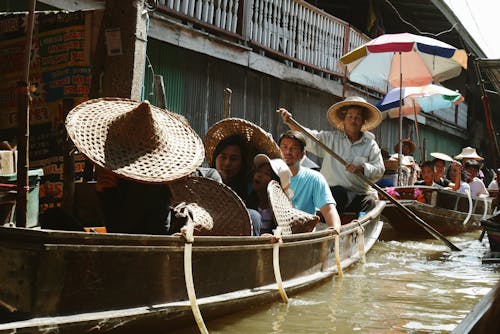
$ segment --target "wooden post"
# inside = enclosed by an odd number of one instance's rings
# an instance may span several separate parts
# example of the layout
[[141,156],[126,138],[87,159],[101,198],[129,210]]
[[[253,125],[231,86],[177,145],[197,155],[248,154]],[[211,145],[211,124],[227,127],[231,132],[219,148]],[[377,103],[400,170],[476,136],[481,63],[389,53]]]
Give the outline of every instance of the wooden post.
[[29,182],[28,176],[29,164],[29,122],[30,90],[29,75],[30,65],[31,47],[33,34],[34,20],[34,13],[36,5],[36,0],[31,0],[27,23],[26,40],[25,44],[24,75],[22,81],[19,82],[17,94],[18,112],[18,148],[17,177],[17,190],[16,213],[16,227],[27,227],[27,217]]
[[166,100],[164,83],[162,75],[154,75],[154,89],[156,97],[157,105],[157,107],[164,109],[166,109]]
[[230,117],[231,107],[231,100],[232,90],[228,88],[225,88],[224,91],[224,107],[223,105],[224,111],[224,118],[228,118]]
[[[128,98],[140,100],[142,95],[142,89],[146,58],[146,45],[147,41],[146,22],[146,14],[143,13],[144,7],[144,1],[136,0],[107,0],[103,20],[104,34],[111,29],[120,33],[114,35],[120,37],[119,41],[122,53],[105,54],[104,66],[105,70],[102,85],[102,95],[107,96]],[[99,47],[106,48],[105,44]]]

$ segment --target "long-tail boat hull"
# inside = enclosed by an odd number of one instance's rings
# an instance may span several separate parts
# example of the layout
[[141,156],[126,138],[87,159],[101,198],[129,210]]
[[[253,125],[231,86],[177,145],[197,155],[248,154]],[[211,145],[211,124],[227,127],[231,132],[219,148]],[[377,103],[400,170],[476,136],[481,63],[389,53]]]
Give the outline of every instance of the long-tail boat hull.
[[[453,191],[439,188],[429,187],[415,187],[395,187],[390,189],[389,193],[398,199],[399,203],[412,211],[423,220],[443,235],[456,235],[461,233],[480,229],[480,220],[490,216],[491,214],[491,199],[473,196],[469,199],[467,195]],[[415,223],[406,215],[401,212],[395,205],[388,202],[383,212],[383,216],[392,228],[396,235],[410,237],[428,237],[430,236],[422,227]],[[381,237],[386,238],[385,231]]]
[[[49,329],[60,333],[101,332],[125,332],[164,333],[173,328],[195,324],[186,289],[184,263],[185,239],[182,235],[164,236],[112,234],[55,231],[0,227],[0,333],[46,333]],[[203,318],[207,319],[280,298],[273,269],[273,237],[203,237],[199,236],[192,242],[192,267],[195,292]],[[279,251],[279,267],[285,290],[289,294],[311,287],[333,276],[338,272],[335,254],[335,230],[324,230],[315,232],[283,236]],[[380,234],[382,227],[380,215],[386,203],[382,201],[364,217],[341,226],[340,235],[340,267],[344,269],[359,261],[363,254],[371,249]]]

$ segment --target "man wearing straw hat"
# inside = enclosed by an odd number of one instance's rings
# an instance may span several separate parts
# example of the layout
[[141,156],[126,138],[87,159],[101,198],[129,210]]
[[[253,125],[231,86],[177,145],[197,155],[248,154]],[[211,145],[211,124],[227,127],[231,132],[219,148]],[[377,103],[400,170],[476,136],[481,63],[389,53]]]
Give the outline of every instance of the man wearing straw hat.
[[[330,107],[327,113],[328,120],[335,129],[328,131],[309,130],[319,141],[332,148],[335,153],[343,158],[348,163],[345,167],[332,156],[325,152],[317,142],[307,138],[307,150],[323,159],[321,170],[332,190],[333,195],[337,203],[337,209],[339,213],[347,211],[354,212],[371,210],[375,205],[370,186],[353,173],[359,172],[375,182],[383,176],[385,170],[380,148],[375,140],[375,136],[368,131],[380,125],[381,119],[381,113],[377,108],[360,97],[349,97],[342,101],[337,103]],[[293,125],[287,121],[292,115],[285,109],[281,108],[277,111],[281,114],[283,122],[293,129],[300,130]]]
[[464,166],[465,166],[466,161],[470,160],[474,160],[479,162],[479,169],[477,177],[483,181],[485,176],[481,170],[482,166],[482,162],[484,158],[478,155],[475,148],[470,147],[466,147],[462,149],[461,153],[453,157],[457,160],[461,161]]
[[171,113],[150,105],[147,101],[141,103],[133,100],[116,98],[103,98],[84,102],[71,110],[66,119],[67,132],[78,149],[98,166],[97,189],[107,232],[151,234],[166,234],[169,228],[170,196],[166,183],[190,175],[204,160],[204,148],[201,139],[187,124]]

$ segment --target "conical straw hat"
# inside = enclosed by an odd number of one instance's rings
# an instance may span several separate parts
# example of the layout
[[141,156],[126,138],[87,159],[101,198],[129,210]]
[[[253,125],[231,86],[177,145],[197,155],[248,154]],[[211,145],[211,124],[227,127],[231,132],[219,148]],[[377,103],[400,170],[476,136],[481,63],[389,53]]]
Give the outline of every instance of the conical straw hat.
[[66,119],[67,132],[80,152],[86,156],[99,166],[106,168],[123,177],[145,183],[162,183],[170,181],[189,175],[202,163],[204,156],[204,148],[201,139],[188,125],[175,115],[167,111],[151,105],[147,101],[141,102],[118,98],[102,98],[84,102],[70,111]]
[[347,108],[350,106],[356,106],[363,107],[367,111],[366,118],[365,122],[361,129],[363,131],[367,131],[371,130],[375,128],[379,125],[382,120],[382,115],[378,108],[371,104],[367,102],[364,98],[356,96],[348,97],[343,101],[336,103],[329,108],[327,112],[327,118],[330,123],[335,127],[343,131],[344,129],[344,120]]
[[[221,183],[208,178],[200,177],[190,177],[171,182],[169,186],[172,195],[171,199],[174,204],[180,203],[195,204],[205,210],[211,217],[213,221],[213,226],[210,230],[206,229],[195,229],[195,235],[230,236],[248,236],[252,235],[252,224],[248,212],[245,205],[236,193],[228,187]],[[204,217],[200,216],[200,219]]]
[[253,159],[257,154],[261,153],[265,154],[272,159],[278,158],[282,158],[281,151],[271,135],[255,124],[245,120],[237,118],[227,118],[216,123],[208,130],[204,140],[207,161],[209,166],[213,166],[215,157],[212,157],[219,143],[225,139],[234,136],[238,136],[242,138],[244,142],[248,144],[249,164],[253,163]]

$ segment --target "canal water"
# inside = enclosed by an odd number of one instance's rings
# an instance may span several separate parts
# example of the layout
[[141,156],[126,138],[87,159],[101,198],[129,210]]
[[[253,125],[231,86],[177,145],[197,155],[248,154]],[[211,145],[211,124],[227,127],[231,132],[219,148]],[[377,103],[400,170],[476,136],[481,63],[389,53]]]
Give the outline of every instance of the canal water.
[[[480,230],[448,238],[463,251],[458,252],[449,251],[440,241],[434,240],[411,241],[393,240],[378,241],[367,255],[366,264],[358,264],[346,270],[342,279],[337,277],[313,289],[291,297],[288,305],[277,302],[205,323],[210,333],[345,333],[450,333],[473,307],[500,279],[500,264],[490,263],[482,263],[482,259],[488,252],[487,237],[479,243]],[[179,333],[198,333],[195,328],[181,330]]]

